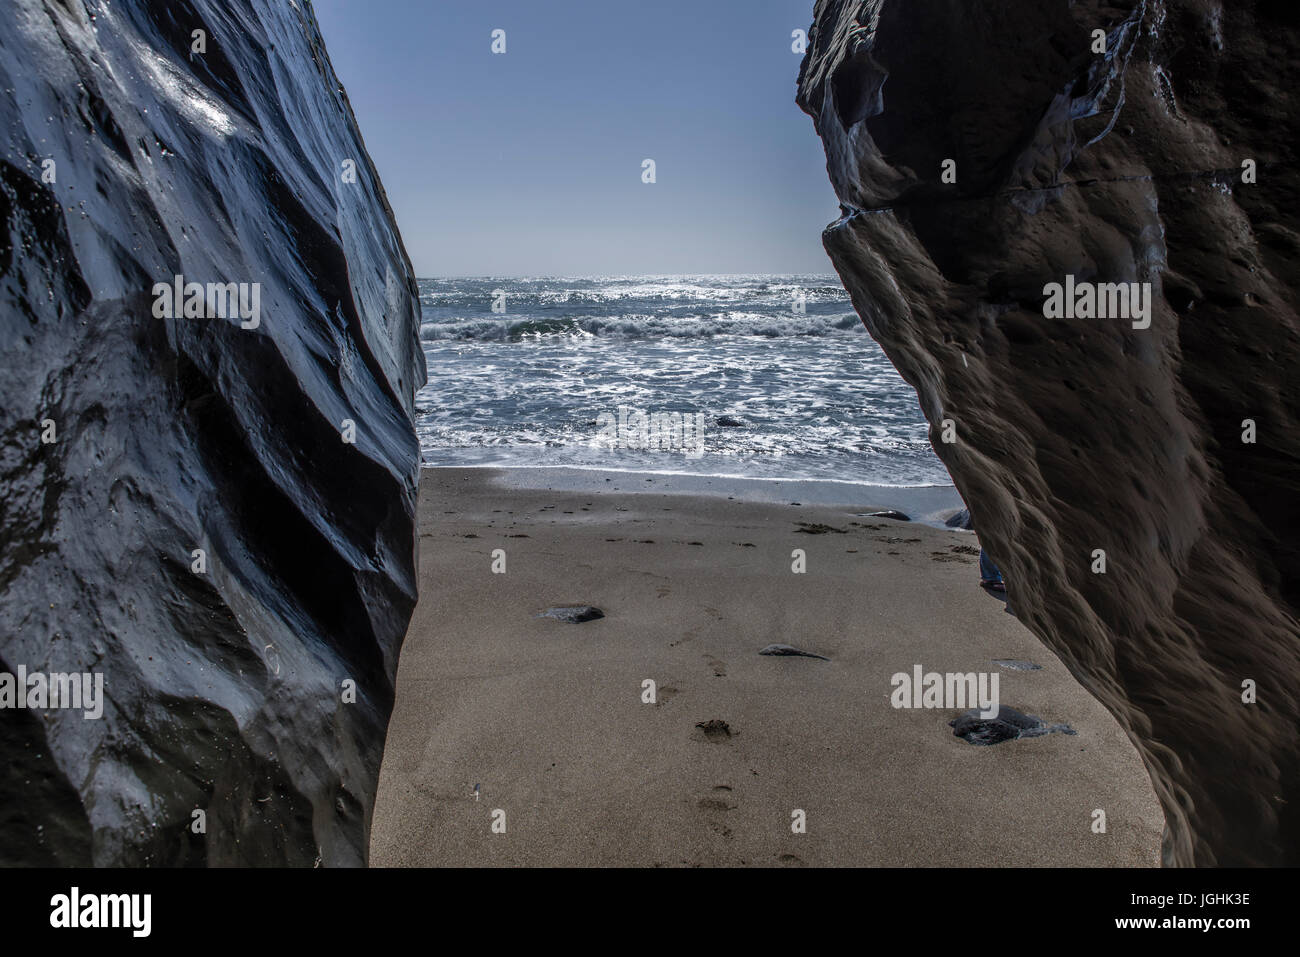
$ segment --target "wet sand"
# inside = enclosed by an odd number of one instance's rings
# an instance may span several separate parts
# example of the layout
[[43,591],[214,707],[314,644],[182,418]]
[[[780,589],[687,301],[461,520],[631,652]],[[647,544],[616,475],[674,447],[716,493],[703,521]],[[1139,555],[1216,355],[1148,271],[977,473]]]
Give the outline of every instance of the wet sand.
[[[878,506],[793,505],[654,491],[655,481],[619,476],[574,490],[547,490],[537,472],[507,487],[491,469],[430,469],[423,472],[420,502],[421,596],[402,654],[371,836],[372,866],[585,865],[1158,866],[1163,818],[1144,767],[1121,729],[999,601],[979,589],[973,534],[855,514]],[[1076,730],[979,747],[954,736],[948,723],[961,709],[894,709],[890,677],[920,664],[926,672],[1000,672],[1001,703]],[[535,616],[556,605],[594,605],[606,617],[576,624]],[[831,659],[758,655],[771,643],[789,644]],[[992,660],[1030,660],[1042,670],[1016,672]],[[793,549],[805,551],[807,572],[792,573]],[[496,549],[505,551],[505,573],[492,573]],[[1105,833],[1093,830],[1097,809],[1105,811]],[[655,703],[644,702],[646,680],[655,682]],[[806,832],[791,830],[799,810]]]

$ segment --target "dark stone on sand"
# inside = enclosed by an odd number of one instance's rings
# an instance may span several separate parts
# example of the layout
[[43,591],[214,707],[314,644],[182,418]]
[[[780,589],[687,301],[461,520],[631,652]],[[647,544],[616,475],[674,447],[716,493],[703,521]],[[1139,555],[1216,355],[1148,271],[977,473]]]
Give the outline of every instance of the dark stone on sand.
[[968,530],[973,530],[969,509],[963,508],[955,513],[945,520],[945,525],[950,528],[958,528]]
[[[978,534],[1016,589],[1016,613],[1127,731],[1147,767],[1167,820],[1164,861],[1177,866],[1275,866],[1300,864],[1300,627],[1300,314],[1300,20],[1295,2],[1001,0],[995,4],[926,0],[818,0],[796,96],[824,142],[829,177],[844,215],[823,232],[823,243],[866,328],[917,395],[936,451],[979,524]],[[1150,327],[1136,328],[1125,317],[1045,319],[1044,287],[1072,277],[1098,292],[1102,284],[1138,284]],[[1246,677],[1273,687],[1268,706],[1239,702]],[[1108,574],[1090,574],[1090,555],[1105,548]],[[958,442],[942,442],[945,418],[956,422]],[[1106,30],[1104,54],[1089,49],[1096,28]],[[943,182],[943,159],[956,160],[957,181]],[[1258,162],[1257,182],[1243,181],[1246,160]]]
[[768,645],[759,651],[759,655],[791,657],[798,656],[829,661],[830,659],[821,655],[801,650],[785,644],[781,644],[777,643]]
[[598,619],[605,617],[603,612],[597,607],[586,605],[579,606],[560,606],[549,608],[537,616],[573,623],[581,623]]
[[718,417],[715,421],[718,426],[732,428],[745,426],[746,422],[734,417],[725,415]]
[[1013,659],[996,659],[991,662],[1002,668],[1018,671],[1030,671],[1041,670],[1042,666],[1029,661]]
[[1004,705],[999,707],[997,717],[983,718],[978,710],[969,710],[950,722],[954,735],[962,738],[972,745],[987,746],[1015,739],[1041,736],[1050,733],[1063,733],[1074,736],[1075,731],[1066,724],[1049,725],[1036,716],[1023,713],[1013,708]]
[[868,517],[884,518],[898,521],[911,522],[910,516],[897,510],[882,510],[866,513],[864,514]]
[[[0,168],[0,321],[6,352],[0,371],[0,409],[4,409],[0,631],[0,672],[92,672],[103,678],[103,718],[87,721],[77,709],[4,713],[0,721],[0,864],[117,867],[363,865],[400,648],[415,601],[415,506],[420,454],[412,423],[414,391],[425,383],[416,282],[383,191],[309,5],[267,0],[136,0],[57,4],[17,0],[0,21],[0,123],[7,141]],[[174,278],[204,285],[210,318],[154,316]],[[191,52],[191,30],[206,35],[206,53]],[[206,834],[191,831],[195,809],[206,811]],[[243,283],[245,316],[226,298]],[[42,444],[43,419],[55,423],[55,442]],[[355,182],[341,180],[343,160],[352,160]]]

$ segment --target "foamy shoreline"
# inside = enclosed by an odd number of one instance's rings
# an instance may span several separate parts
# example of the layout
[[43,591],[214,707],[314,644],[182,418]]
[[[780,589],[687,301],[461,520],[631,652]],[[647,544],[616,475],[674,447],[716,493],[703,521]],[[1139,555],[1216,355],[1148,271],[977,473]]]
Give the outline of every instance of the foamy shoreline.
[[670,494],[712,497],[762,504],[836,507],[861,511],[898,510],[918,522],[943,528],[943,520],[964,506],[953,485],[893,486],[834,480],[753,478],[666,471],[619,470],[610,468],[575,468],[566,466],[488,467],[471,469],[459,466],[433,466],[425,464],[422,471],[482,472],[498,485],[506,489]]

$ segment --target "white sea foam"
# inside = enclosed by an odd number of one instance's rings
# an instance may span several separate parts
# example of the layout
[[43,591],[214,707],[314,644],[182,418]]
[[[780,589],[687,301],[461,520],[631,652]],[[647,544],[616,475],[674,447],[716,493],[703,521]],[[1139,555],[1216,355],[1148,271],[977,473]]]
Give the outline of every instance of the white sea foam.
[[[693,474],[777,478],[833,479],[899,486],[947,484],[950,479],[932,451],[915,396],[862,327],[841,286],[831,277],[602,277],[594,279],[507,279],[421,280],[422,330],[430,384],[417,396],[417,428],[427,464],[512,467],[561,466],[656,471],[666,468],[665,453],[651,449],[612,449],[599,441],[599,411],[621,406],[703,415],[708,427],[702,455],[685,465]],[[504,293],[505,314],[493,314],[490,306],[497,290]],[[798,292],[804,292],[802,314],[795,307]],[[725,416],[741,425],[717,424]]]

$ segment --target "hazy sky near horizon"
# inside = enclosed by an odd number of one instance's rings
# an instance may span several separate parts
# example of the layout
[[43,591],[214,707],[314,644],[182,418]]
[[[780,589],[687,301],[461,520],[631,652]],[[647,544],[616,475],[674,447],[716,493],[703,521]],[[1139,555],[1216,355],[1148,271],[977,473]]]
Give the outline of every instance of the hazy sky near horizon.
[[[314,0],[330,58],[348,93],[418,276],[555,275],[832,272],[819,234],[839,213],[812,122],[793,102],[800,55],[791,51],[792,31],[810,27],[813,0],[659,0],[651,5],[565,0]],[[506,30],[506,53],[490,52],[494,29]],[[655,160],[657,183],[642,183],[642,161]]]

